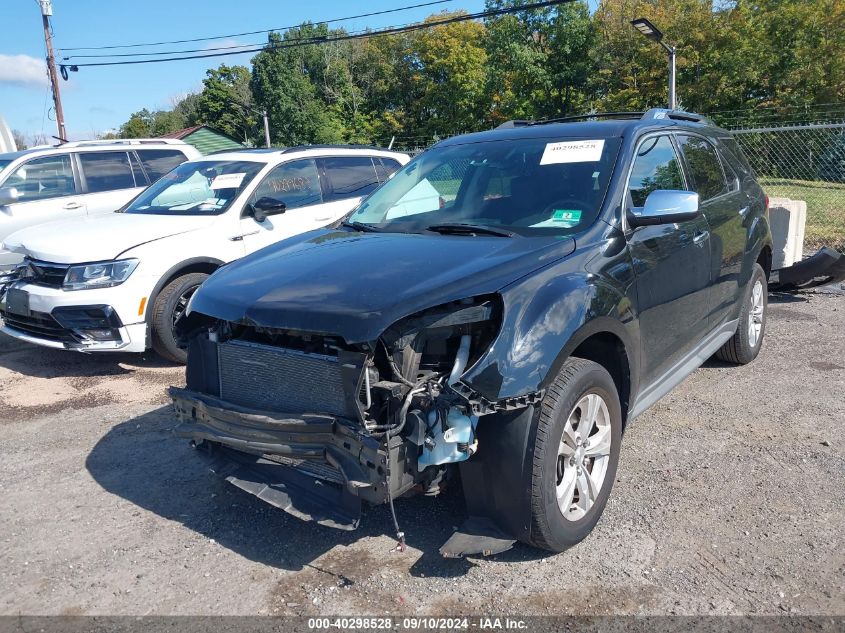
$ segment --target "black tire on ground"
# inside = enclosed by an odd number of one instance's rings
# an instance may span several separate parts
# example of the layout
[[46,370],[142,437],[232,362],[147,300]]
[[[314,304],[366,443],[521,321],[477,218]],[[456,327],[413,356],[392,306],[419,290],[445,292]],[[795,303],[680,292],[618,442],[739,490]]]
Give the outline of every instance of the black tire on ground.
[[173,326],[176,309],[184,309],[186,299],[207,279],[208,275],[204,273],[189,273],[175,279],[164,287],[159,293],[155,299],[151,316],[151,342],[153,350],[164,359],[181,364],[185,364],[187,360],[187,350],[180,348],[176,340]]
[[[533,459],[531,493],[531,533],[529,544],[544,549],[559,552],[580,542],[593,530],[605,507],[617,470],[622,432],[622,417],[619,399],[613,379],[602,366],[594,362],[578,358],[570,358],[564,364],[545,396],[535,418],[536,436],[532,452],[528,453],[528,459]],[[558,452],[567,420],[581,400],[589,394],[597,394],[604,400],[610,420],[610,449],[603,483],[593,504],[579,520],[570,520],[564,517],[557,500],[557,489],[563,466]]]
[[[742,365],[749,363],[756,358],[761,348],[765,332],[768,292],[765,272],[759,264],[755,263],[752,272],[751,278],[743,295],[742,303],[737,330],[732,337],[715,353],[717,359],[727,362]],[[754,288],[759,281],[762,285],[762,312],[759,336],[753,345],[750,340],[749,321],[752,317],[752,299]]]

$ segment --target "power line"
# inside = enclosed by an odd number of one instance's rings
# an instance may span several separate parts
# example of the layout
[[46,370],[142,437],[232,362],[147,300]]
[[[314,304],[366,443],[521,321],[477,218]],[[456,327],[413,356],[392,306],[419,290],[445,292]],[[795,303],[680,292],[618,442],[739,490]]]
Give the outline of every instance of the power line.
[[92,62],[80,64],[73,64],[74,68],[144,64],[219,57],[277,49],[360,39],[411,32],[449,24],[510,14],[531,10],[551,7],[572,2],[576,0],[548,0],[519,6],[452,16],[447,18],[378,30],[332,36],[322,36],[284,41],[243,50],[222,52],[200,55],[192,55],[142,60],[130,60],[103,62]]
[[[189,43],[239,37],[287,30],[301,25],[288,26],[233,34],[169,41],[86,47],[64,47],[59,50],[66,51],[89,50],[100,50],[154,46],[173,44]],[[452,2],[455,0],[433,0],[423,3],[352,16],[319,21],[315,24],[327,24],[393,13]]]

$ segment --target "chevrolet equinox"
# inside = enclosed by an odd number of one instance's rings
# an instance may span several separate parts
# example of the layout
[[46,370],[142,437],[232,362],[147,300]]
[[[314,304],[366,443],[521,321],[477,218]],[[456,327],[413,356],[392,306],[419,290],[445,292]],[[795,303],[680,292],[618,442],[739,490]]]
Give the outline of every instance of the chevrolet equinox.
[[494,130],[447,139],[412,160],[338,223],[277,243],[219,270],[193,295],[186,319],[193,320],[185,389],[171,388],[179,423],[175,432],[211,454],[217,472],[234,484],[299,517],[346,530],[358,526],[362,503],[389,504],[397,532],[393,499],[410,494],[436,495],[447,483],[461,481],[469,519],[440,550],[447,557],[503,551],[516,540],[557,552],[585,539],[600,518],[615,479],[624,427],[712,356],[740,365],[756,358],[765,332],[771,241],[765,196],[734,139],[699,115],[655,109],[640,115],[609,115],[540,122],[511,121]]

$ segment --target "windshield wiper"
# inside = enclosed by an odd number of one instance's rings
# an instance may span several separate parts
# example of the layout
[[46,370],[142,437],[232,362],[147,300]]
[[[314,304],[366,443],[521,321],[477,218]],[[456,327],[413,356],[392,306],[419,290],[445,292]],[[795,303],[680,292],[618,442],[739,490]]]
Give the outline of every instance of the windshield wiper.
[[356,221],[349,222],[351,221],[344,220],[341,224],[344,226],[360,231],[365,232],[380,232],[377,228],[369,224],[364,223]]
[[501,237],[514,237],[514,233],[498,227],[477,224],[461,223],[442,223],[428,226],[426,230],[442,234],[467,235],[475,235],[480,234]]

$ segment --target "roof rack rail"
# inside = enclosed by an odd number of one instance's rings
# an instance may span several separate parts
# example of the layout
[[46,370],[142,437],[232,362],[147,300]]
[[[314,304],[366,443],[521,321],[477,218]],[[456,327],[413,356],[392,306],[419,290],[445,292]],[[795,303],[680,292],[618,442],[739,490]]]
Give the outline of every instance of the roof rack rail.
[[279,148],[282,153],[287,153],[312,149],[362,149],[384,151],[395,151],[373,145],[361,144],[305,144],[284,148]]
[[650,119],[661,119],[668,118],[668,119],[702,123],[709,123],[709,119],[705,116],[690,112],[660,108],[653,108],[645,112],[642,118],[643,120]]
[[143,139],[117,139],[109,140],[105,139],[97,140],[72,141],[60,144],[60,147],[66,148],[71,147],[92,147],[108,145],[136,145],[153,144],[176,145],[185,145],[184,141],[178,139],[148,138]]
[[639,119],[645,114],[641,111],[621,111],[619,112],[602,112],[582,114],[535,121],[527,120],[510,120],[499,125],[496,129],[509,129],[513,128],[576,121],[607,119]]
[[276,151],[281,151],[285,149],[284,147],[274,147],[270,148],[262,147],[247,147],[245,146],[241,148],[227,148],[215,150],[205,155],[209,156],[217,154],[250,152],[257,153],[270,153]]

